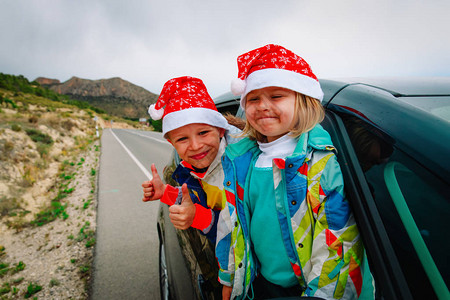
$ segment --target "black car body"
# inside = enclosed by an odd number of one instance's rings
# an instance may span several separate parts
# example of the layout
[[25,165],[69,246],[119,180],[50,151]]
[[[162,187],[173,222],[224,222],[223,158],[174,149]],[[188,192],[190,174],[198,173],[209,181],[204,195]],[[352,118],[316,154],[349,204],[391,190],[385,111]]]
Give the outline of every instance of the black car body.
[[[450,78],[387,78],[371,79],[319,80],[325,95],[322,102],[327,114],[321,125],[329,132],[338,151],[338,157],[344,177],[346,194],[352,207],[367,253],[377,292],[376,299],[449,299],[449,289],[450,268],[447,260],[450,249],[447,230],[450,224],[450,111]],[[170,222],[166,205],[161,203],[158,229],[160,240],[161,290],[163,299],[221,299],[221,287],[217,281],[217,266],[212,245],[194,229],[182,231],[174,228]],[[229,93],[216,99],[217,109],[242,116],[238,98]],[[175,152],[172,165],[165,168],[165,180],[173,184],[169,176],[179,161]]]

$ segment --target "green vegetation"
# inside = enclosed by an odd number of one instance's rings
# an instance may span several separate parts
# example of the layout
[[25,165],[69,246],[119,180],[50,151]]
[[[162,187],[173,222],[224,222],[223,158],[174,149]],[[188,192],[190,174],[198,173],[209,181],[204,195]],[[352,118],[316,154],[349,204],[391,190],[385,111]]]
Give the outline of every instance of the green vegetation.
[[2,88],[16,92],[21,92],[29,94],[32,94],[50,99],[56,101],[61,101],[69,98],[68,97],[54,92],[49,90],[42,87],[36,81],[30,82],[28,79],[21,75],[17,76],[0,73],[0,88]]
[[13,275],[14,274],[24,270],[26,266],[22,261],[19,261],[12,270]]
[[80,229],[78,236],[76,240],[79,242],[87,240],[85,245],[86,245],[87,248],[92,247],[95,243],[95,231],[89,229],[90,226],[90,222],[85,222],[85,223]]
[[52,138],[48,135],[36,129],[26,129],[25,131],[30,138],[35,142],[37,143],[41,143],[50,145],[54,142]]
[[53,221],[57,218],[61,218],[61,216],[64,220],[69,217],[65,210],[67,208],[67,204],[63,205],[60,202],[56,201],[52,201],[51,203],[51,207],[36,214],[36,216],[35,220],[31,221],[31,224],[37,226],[41,226],[48,223]]
[[[74,188],[67,188],[73,178],[74,178],[75,174],[67,175],[63,172],[58,176],[60,180],[59,186],[60,188],[57,195],[51,202],[51,206],[47,209],[42,211],[37,214],[35,220],[31,221],[31,224],[37,226],[41,226],[55,220],[55,219],[60,218],[66,220],[69,216],[66,211],[67,204],[62,204],[61,200],[65,198],[74,191]],[[62,165],[69,165],[73,166],[73,164],[66,161]]]
[[10,292],[11,290],[9,283],[5,282],[5,284],[4,282],[0,288],[0,296],[6,294]]
[[87,249],[88,248],[93,247],[95,245],[96,241],[96,239],[94,238],[92,238],[88,240],[85,245]]
[[[96,132],[94,116],[98,116],[100,121],[110,117],[106,115],[99,116],[92,107],[87,107],[85,102],[74,101],[65,96],[59,95],[40,86],[35,82],[30,82],[22,76],[13,76],[0,73],[0,170],[0,181],[8,187],[8,193],[0,196],[0,221],[16,231],[24,246],[37,248],[37,251],[53,251],[61,247],[81,246],[86,250],[95,246],[95,228],[80,215],[92,216],[94,208],[98,157],[93,165],[87,165],[88,157],[79,157],[83,150],[96,151],[95,155],[99,156],[100,146],[91,144],[97,140]],[[0,245],[0,299],[40,298],[38,292],[59,285],[58,279],[50,277],[44,281],[34,275],[27,276],[27,269],[31,269],[34,262],[26,257],[10,260],[10,256],[5,254],[5,248]],[[58,270],[63,270],[71,262],[78,273],[79,279],[88,284],[91,268],[91,261],[89,256],[82,257],[77,254],[71,260],[69,256],[65,262],[58,266]],[[82,196],[72,201],[73,197],[69,197],[80,185],[80,172],[87,176],[81,179],[90,179],[91,195]],[[62,234],[68,238],[64,243],[54,242],[53,235]],[[45,236],[33,235],[36,230],[48,231]],[[114,118],[114,122],[123,122],[118,118]],[[71,231],[60,229],[62,225]],[[57,219],[58,224],[50,224]],[[88,110],[79,110],[78,106]],[[37,206],[40,210],[34,211]]]
[[23,277],[16,279],[11,282],[3,282],[1,286],[0,287],[0,296],[2,296],[0,299],[13,299],[6,296],[3,297],[3,295],[10,293],[13,295],[13,296],[18,294],[19,293],[19,289],[14,285],[16,285],[20,284],[23,280],[24,278]]
[[52,138],[47,134],[43,133],[40,131],[36,129],[31,128],[29,129],[25,129],[25,131],[30,138],[37,144],[36,147],[41,157],[44,157],[48,155],[49,149],[53,144],[54,142]]
[[1,278],[9,272],[10,268],[9,269],[9,264],[7,263],[0,262],[0,278]]
[[162,120],[151,120],[151,124],[153,127],[155,131],[162,132]]
[[11,127],[12,130],[16,132],[18,132],[22,130],[21,126],[18,124],[12,124]]
[[42,290],[42,286],[37,285],[39,284],[32,283],[30,282],[27,288],[27,291],[25,295],[25,298],[29,298],[35,294]]
[[[0,88],[12,91],[16,93],[21,92],[25,94],[29,94],[34,95],[48,99],[56,102],[60,102],[68,105],[75,106],[81,109],[89,109],[99,114],[104,114],[105,111],[89,104],[88,102],[75,100],[66,95],[62,95],[43,87],[36,81],[30,82],[28,79],[21,75],[17,76],[0,73]],[[13,108],[17,108],[17,106],[13,100],[6,98],[0,97],[0,103],[10,103]]]
[[12,267],[10,267],[10,265],[11,264],[0,261],[0,279],[9,273],[11,274],[15,274],[18,273],[24,270],[26,266],[21,260]]
[[4,99],[1,95],[0,97],[0,104],[6,103],[5,104],[8,106],[12,106],[10,107],[16,109],[17,107],[16,103],[12,100],[5,97]]
[[55,286],[59,286],[60,285],[60,281],[56,279],[52,278],[50,281],[49,286],[51,287]]
[[105,114],[107,113],[103,110],[99,108],[95,107],[91,105],[87,102],[86,101],[82,101],[70,99],[71,100],[68,100],[64,101],[64,103],[75,106],[81,109],[89,109],[99,114]]
[[20,206],[16,198],[6,197],[7,196],[4,196],[0,197],[0,217],[5,216],[16,214],[17,214],[16,211],[20,210]]
[[85,210],[90,206],[91,202],[91,200],[87,200],[87,201],[83,203],[83,209]]

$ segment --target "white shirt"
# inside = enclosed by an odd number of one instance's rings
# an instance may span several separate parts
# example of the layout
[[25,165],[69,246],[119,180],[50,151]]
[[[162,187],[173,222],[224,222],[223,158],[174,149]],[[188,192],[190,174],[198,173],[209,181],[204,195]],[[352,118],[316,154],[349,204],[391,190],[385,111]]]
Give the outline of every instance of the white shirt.
[[297,147],[298,138],[294,138],[287,134],[269,143],[265,143],[257,142],[262,153],[259,156],[256,162],[255,166],[259,168],[272,168],[272,160],[275,158],[285,158],[290,155],[294,152],[296,145]]

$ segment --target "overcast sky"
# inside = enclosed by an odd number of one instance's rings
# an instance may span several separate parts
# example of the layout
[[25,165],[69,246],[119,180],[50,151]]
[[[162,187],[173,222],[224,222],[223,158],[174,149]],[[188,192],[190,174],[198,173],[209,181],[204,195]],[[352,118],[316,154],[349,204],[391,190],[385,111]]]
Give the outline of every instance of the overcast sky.
[[186,75],[198,77],[204,81],[213,98],[229,90],[230,81],[237,76],[236,59],[238,55],[269,43],[282,45],[304,58],[319,78],[367,76],[450,76],[450,0],[309,0],[188,0],[75,0],[0,0],[0,72],[15,75],[23,75],[31,81],[40,76],[57,79],[63,82],[75,76],[87,79],[100,79],[119,77],[159,94],[164,83],[171,78]]

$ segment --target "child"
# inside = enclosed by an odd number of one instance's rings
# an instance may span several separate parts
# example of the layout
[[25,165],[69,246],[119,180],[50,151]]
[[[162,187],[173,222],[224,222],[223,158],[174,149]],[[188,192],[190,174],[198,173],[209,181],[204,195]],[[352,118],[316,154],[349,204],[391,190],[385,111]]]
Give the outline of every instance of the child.
[[[213,242],[215,242],[217,220],[219,212],[222,208],[223,171],[220,159],[230,137],[226,134],[229,130],[237,132],[237,128],[230,126],[222,114],[218,112],[202,81],[192,77],[181,77],[169,80],[165,85],[156,103],[150,106],[149,113],[154,120],[162,119],[163,134],[174,147],[182,160],[172,176],[182,187],[182,189],[166,185],[161,180],[153,163],[151,167],[153,179],[142,184],[144,194],[143,201],[149,201],[158,199],[171,206],[169,210],[172,223],[177,229],[197,228]],[[172,205],[176,203],[181,205]]]
[[234,94],[241,94],[241,105],[245,110],[247,121],[244,132],[248,137],[226,148],[222,161],[225,177],[224,185],[227,202],[219,217],[216,251],[220,269],[219,280],[223,285],[223,299],[253,297],[257,299],[296,296],[300,295],[342,299],[356,299],[362,290],[361,268],[364,250],[355,221],[347,201],[344,196],[343,179],[330,136],[319,124],[325,116],[321,103],[323,95],[319,82],[309,66],[303,59],[281,46],[268,45],[238,56],[239,82],[232,84]]

